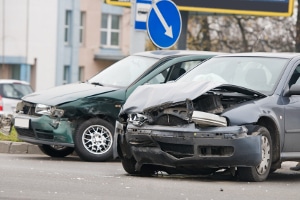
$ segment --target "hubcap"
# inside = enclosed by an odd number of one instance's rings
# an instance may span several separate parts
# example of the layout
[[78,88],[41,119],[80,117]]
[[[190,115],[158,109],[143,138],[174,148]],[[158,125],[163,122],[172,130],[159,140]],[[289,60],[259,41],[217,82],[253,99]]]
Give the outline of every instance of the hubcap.
[[267,170],[270,164],[270,144],[268,138],[264,136],[261,137],[262,143],[262,160],[260,164],[256,167],[256,169],[259,174],[263,174],[266,173]]
[[112,144],[112,135],[110,131],[106,128],[104,126],[96,125],[92,125],[85,130],[82,136],[82,138],[83,146],[90,152],[94,154],[102,154],[106,152],[111,148]]

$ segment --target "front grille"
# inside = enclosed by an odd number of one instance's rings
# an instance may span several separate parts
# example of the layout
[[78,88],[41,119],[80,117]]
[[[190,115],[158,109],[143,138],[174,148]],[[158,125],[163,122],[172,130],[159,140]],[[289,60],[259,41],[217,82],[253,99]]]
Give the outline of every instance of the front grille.
[[36,138],[36,137],[40,139],[53,140],[54,137],[52,131],[46,131],[40,130],[36,130],[36,135],[35,137],[34,131],[32,129],[28,129],[16,128],[16,130],[18,134],[18,135],[26,137],[35,138]]
[[34,138],[35,137],[34,133],[32,129],[28,129],[16,128],[17,133],[21,136],[30,137]]
[[234,151],[234,148],[231,146],[199,146],[198,148],[198,152],[201,157],[221,156],[226,156],[224,157],[232,156]]
[[184,125],[188,123],[187,120],[183,120],[182,118],[176,116],[170,115],[163,115],[161,116],[155,121],[155,125],[172,126],[180,125]]
[[224,109],[222,104],[221,101],[221,97],[218,95],[205,95],[207,96],[203,96],[199,97],[193,101],[194,109],[200,111],[201,111],[212,113],[222,113]]
[[172,144],[160,142],[157,143],[160,145],[161,150],[167,153],[172,155],[177,158],[181,158],[192,157],[194,154],[194,149],[193,145],[188,145],[176,144]]

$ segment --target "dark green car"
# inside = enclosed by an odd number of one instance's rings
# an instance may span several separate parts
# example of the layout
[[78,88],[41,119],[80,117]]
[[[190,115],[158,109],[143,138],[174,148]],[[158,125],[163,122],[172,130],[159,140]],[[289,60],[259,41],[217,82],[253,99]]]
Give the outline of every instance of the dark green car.
[[190,51],[163,50],[138,53],[127,57],[112,65],[99,73],[84,83],[78,83],[63,85],[46,90],[33,93],[24,97],[17,107],[17,112],[14,119],[14,124],[20,140],[39,145],[40,149],[46,154],[53,157],[63,157],[69,155],[75,150],[81,159],[87,161],[105,161],[111,158],[113,153],[112,148],[115,122],[118,116],[121,107],[130,94],[140,85],[147,84],[159,84],[174,80],[200,62],[220,53],[212,52]]

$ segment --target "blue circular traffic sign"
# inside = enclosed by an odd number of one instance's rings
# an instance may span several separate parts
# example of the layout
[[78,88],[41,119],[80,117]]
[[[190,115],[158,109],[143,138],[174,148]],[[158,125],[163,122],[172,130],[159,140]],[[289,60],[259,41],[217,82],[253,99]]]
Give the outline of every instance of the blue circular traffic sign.
[[172,1],[168,0],[160,0],[162,1],[154,2],[148,16],[147,24],[147,28],[148,34],[152,42],[158,47],[164,49],[169,48],[175,44],[180,36],[182,23],[180,13],[176,5]]

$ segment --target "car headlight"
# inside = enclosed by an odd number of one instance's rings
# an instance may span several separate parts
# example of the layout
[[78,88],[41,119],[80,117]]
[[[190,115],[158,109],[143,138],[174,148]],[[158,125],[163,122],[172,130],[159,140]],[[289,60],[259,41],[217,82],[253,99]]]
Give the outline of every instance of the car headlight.
[[36,114],[47,115],[55,117],[62,117],[64,113],[64,111],[60,109],[58,109],[54,106],[50,106],[42,104],[37,104],[35,108],[35,112]]
[[130,122],[135,125],[138,126],[142,126],[147,120],[147,116],[141,114],[135,113],[137,114],[130,114],[129,116],[129,120],[128,118],[129,122]]

